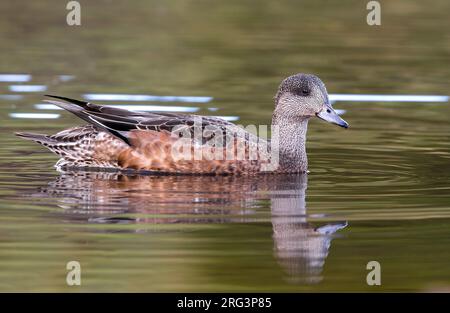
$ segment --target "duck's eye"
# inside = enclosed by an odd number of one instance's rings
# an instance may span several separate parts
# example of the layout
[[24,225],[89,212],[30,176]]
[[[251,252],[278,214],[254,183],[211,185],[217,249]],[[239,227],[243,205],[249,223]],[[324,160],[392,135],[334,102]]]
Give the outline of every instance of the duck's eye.
[[310,94],[310,90],[306,88],[302,88],[304,89],[301,89],[301,95],[306,96],[308,96]]
[[327,113],[331,113],[331,110],[329,109],[327,109]]

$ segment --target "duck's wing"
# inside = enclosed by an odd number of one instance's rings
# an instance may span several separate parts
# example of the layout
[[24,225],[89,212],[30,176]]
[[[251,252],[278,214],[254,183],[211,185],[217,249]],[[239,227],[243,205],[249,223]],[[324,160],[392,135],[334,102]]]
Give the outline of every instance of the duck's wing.
[[[194,128],[201,125],[202,131],[209,127],[213,129],[221,131],[224,136],[227,130],[239,128],[237,126],[229,122],[219,118],[185,114],[179,113],[159,113],[130,111],[112,107],[98,105],[91,103],[54,95],[45,95],[47,96],[65,101],[65,102],[50,100],[45,100],[48,102],[58,106],[74,114],[82,119],[98,128],[110,133],[129,144],[129,132],[136,130],[166,131],[171,132],[177,128],[183,127],[194,134]],[[210,138],[204,138],[205,141]]]

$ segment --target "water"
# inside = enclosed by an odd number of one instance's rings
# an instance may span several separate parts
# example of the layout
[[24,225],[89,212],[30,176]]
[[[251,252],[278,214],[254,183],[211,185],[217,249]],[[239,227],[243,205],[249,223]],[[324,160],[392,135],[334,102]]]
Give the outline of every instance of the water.
[[[82,4],[82,26],[76,28],[65,25],[65,6],[56,1],[0,4],[4,17],[0,21],[1,50],[0,67],[0,291],[409,291],[449,290],[450,286],[450,105],[446,98],[430,98],[421,103],[389,96],[448,96],[449,63],[449,1],[436,1],[432,7],[420,1],[383,2],[382,26],[375,28],[365,25],[365,4],[350,1],[297,3],[288,1],[237,1],[214,3],[203,1],[164,2],[138,1],[132,4],[104,1]],[[37,145],[12,136],[15,131],[51,133],[83,123],[68,113],[43,105],[43,92],[76,98],[103,97],[100,103],[150,110],[180,111],[219,116],[244,124],[269,124],[273,107],[272,98],[281,78],[299,71],[315,73],[323,79],[351,128],[347,131],[317,120],[311,121],[308,134],[309,175],[291,175],[266,178],[132,176],[93,172],[57,173],[52,167],[58,158]],[[66,286],[66,262],[78,260],[82,268],[82,287]],[[366,285],[366,264],[374,259],[382,265],[382,286],[375,287]],[[368,98],[364,95],[389,95],[385,98]]]

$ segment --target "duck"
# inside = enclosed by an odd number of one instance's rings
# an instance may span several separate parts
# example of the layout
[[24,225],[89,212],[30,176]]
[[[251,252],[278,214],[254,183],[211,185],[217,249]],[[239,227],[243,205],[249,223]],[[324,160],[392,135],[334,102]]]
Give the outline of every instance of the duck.
[[60,157],[55,166],[59,170],[69,169],[108,170],[170,174],[231,175],[278,174],[283,173],[308,173],[308,162],[306,150],[306,137],[309,119],[315,117],[347,129],[350,125],[338,115],[331,105],[325,85],[316,75],[299,73],[283,79],[274,97],[275,103],[271,126],[271,139],[258,137],[254,132],[217,117],[180,113],[131,111],[92,103],[55,95],[45,95],[53,99],[45,101],[63,108],[85,121],[86,125],[69,128],[52,135],[21,132],[15,134],[21,138],[33,141],[45,147]]

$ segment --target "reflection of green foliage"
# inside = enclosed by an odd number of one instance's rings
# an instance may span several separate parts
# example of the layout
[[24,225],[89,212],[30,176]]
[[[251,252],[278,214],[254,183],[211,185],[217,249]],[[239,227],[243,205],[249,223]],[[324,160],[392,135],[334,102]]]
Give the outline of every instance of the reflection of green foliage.
[[97,1],[82,3],[82,27],[70,27],[65,24],[65,8],[60,1],[36,2],[24,6],[18,2],[4,2],[0,4],[4,17],[0,23],[2,46],[1,69],[5,71],[21,71],[25,68],[34,74],[59,73],[64,72],[78,75],[78,85],[70,85],[73,91],[83,92],[87,84],[96,91],[104,91],[107,85],[118,92],[141,92],[150,90],[156,93],[173,93],[174,89],[180,93],[212,93],[218,98],[237,100],[235,95],[247,93],[255,102],[264,103],[270,109],[270,99],[280,79],[288,74],[301,71],[317,73],[324,78],[331,90],[338,92],[446,92],[449,75],[448,66],[443,66],[449,51],[448,31],[450,24],[447,14],[449,6],[448,1],[440,0],[429,6],[420,1],[405,1],[386,2],[382,4],[382,26],[370,28],[365,21],[366,11],[364,2],[347,0],[336,3],[329,1],[249,1],[235,0],[218,2],[204,1],[147,1],[119,2]]

